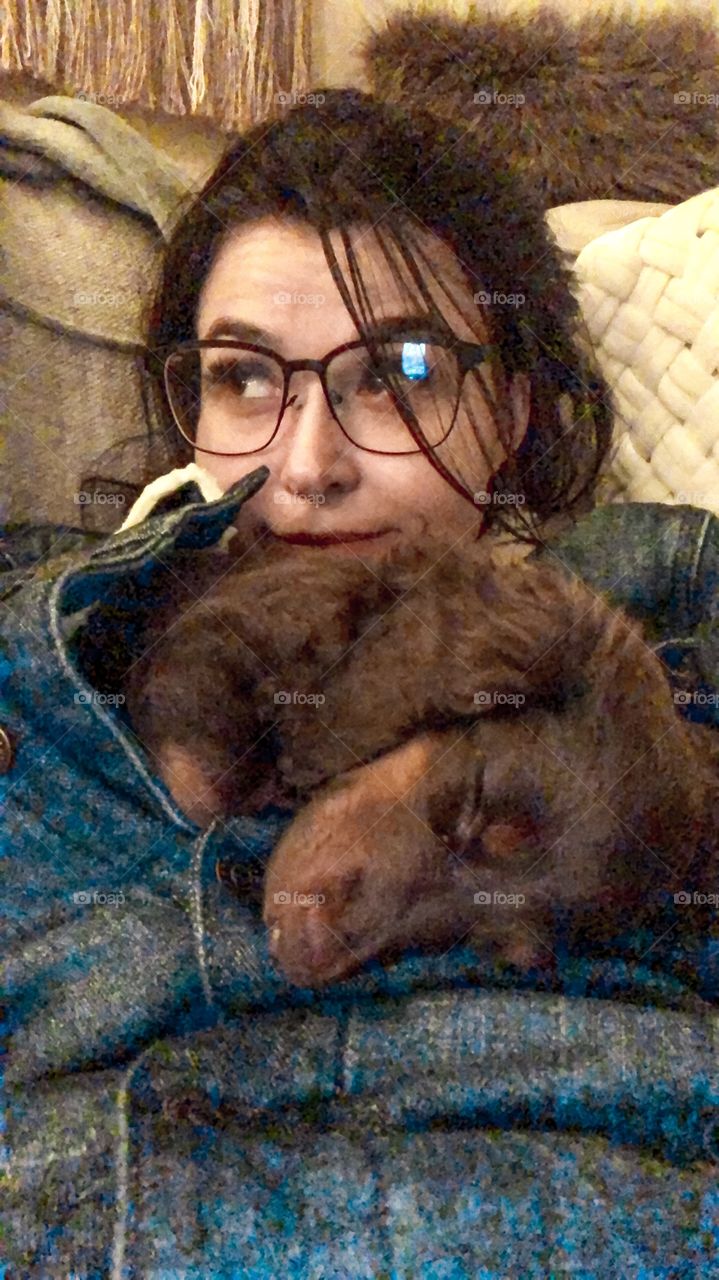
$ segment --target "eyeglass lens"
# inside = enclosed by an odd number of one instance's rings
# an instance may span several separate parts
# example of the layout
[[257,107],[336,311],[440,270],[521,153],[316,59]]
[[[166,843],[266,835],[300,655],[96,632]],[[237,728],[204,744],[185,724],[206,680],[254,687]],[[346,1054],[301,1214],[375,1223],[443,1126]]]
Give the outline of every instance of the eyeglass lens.
[[[459,360],[447,345],[414,339],[401,338],[383,342],[374,355],[364,346],[351,348],[335,356],[327,368],[327,386],[333,410],[351,441],[360,447],[392,453],[413,452],[418,448],[402,416],[402,410],[417,424],[430,447],[440,444],[453,426],[462,385],[462,370]],[[184,436],[193,444],[201,433],[204,447],[222,453],[253,451],[268,445],[279,422],[284,383],[282,366],[270,356],[238,348],[209,347],[174,353],[167,362],[166,382],[171,406]]]

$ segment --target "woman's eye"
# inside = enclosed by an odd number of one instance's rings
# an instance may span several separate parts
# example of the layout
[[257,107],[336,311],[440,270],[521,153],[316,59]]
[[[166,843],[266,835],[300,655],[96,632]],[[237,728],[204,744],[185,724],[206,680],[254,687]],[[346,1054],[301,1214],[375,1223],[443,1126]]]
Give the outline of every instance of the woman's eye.
[[377,366],[377,367],[365,370],[360,386],[362,390],[373,392],[382,392],[388,390],[388,386],[386,381],[387,369]]
[[378,393],[383,393],[393,390],[403,392],[417,386],[426,387],[431,381],[431,371],[426,368],[422,373],[408,375],[407,370],[399,359],[379,365],[371,366],[365,370],[361,385],[361,390]]
[[249,389],[249,395],[256,396],[271,394],[277,389],[267,368],[260,364],[234,361],[223,361],[210,364],[203,374],[203,381],[208,389],[224,387],[244,395]]

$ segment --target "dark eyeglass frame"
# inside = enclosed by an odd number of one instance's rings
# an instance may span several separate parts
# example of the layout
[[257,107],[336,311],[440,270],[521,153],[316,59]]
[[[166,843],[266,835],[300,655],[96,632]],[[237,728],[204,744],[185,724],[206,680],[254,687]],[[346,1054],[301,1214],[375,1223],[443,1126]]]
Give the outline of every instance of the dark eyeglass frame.
[[[458,394],[450,426],[439,444],[444,443],[454,426],[466,375],[474,367],[486,361],[487,353],[498,349],[496,343],[479,344],[456,338],[452,333],[419,329],[404,330],[393,327],[391,331],[375,330],[368,340],[355,340],[336,347],[319,360],[311,359],[288,360],[269,347],[233,339],[200,339],[187,341],[177,344],[166,354],[163,365],[165,392],[173,418],[182,436],[195,450],[215,456],[232,457],[249,455],[264,451],[273,441],[279,430],[285,410],[292,401],[288,400],[290,378],[295,371],[312,370],[320,377],[325,399],[333,418],[345,436],[353,446],[367,452],[387,456],[402,456],[430,450],[434,447],[421,442],[415,450],[392,451],[376,449],[356,444],[348,434],[335,412],[331,402],[327,380],[327,368],[335,358],[348,350],[365,347],[371,351],[373,342],[408,340],[450,347],[458,356],[461,372]],[[219,348],[247,351],[271,358],[281,367],[284,379],[282,400],[276,425],[269,439],[260,447],[252,450],[225,452],[201,447],[187,435],[175,412],[169,384],[169,362],[173,356],[198,350]],[[398,413],[414,440],[421,439],[421,435],[389,386],[388,388]]]

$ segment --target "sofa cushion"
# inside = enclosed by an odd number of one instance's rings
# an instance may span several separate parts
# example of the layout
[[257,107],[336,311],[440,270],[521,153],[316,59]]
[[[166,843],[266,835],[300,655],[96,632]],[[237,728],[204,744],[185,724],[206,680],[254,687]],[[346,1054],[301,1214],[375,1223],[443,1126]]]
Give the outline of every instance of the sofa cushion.
[[690,504],[719,513],[719,188],[715,187],[679,204],[658,218],[645,217],[593,239],[579,252],[575,265],[578,295],[590,337],[613,393],[618,413],[614,447],[602,494],[606,501],[653,501]]
[[[189,181],[174,163],[111,110],[64,97],[49,97],[21,110],[0,102],[0,339],[3,355],[0,424],[3,441],[0,522],[27,520],[115,528],[134,489],[92,492],[83,489],[83,477],[108,447],[132,435],[146,438],[153,414],[138,355],[143,334],[143,317],[164,240],[188,191]],[[117,477],[131,483],[145,480],[143,450],[121,456]],[[83,519],[83,507],[92,504],[91,519]]]

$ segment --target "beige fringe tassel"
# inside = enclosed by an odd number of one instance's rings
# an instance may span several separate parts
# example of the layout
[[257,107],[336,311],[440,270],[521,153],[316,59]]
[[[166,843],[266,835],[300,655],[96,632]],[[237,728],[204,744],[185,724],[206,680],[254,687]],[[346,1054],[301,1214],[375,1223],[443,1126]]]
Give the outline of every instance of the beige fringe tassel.
[[21,57],[18,42],[20,22],[17,0],[4,0],[5,7],[0,17],[0,67],[11,66],[17,66],[21,64]]
[[0,0],[0,72],[25,73],[51,86],[54,92],[80,97],[116,109],[129,104],[178,116],[190,114],[207,118],[229,132],[283,111],[283,106],[310,89],[310,30],[311,0],[17,0]]

